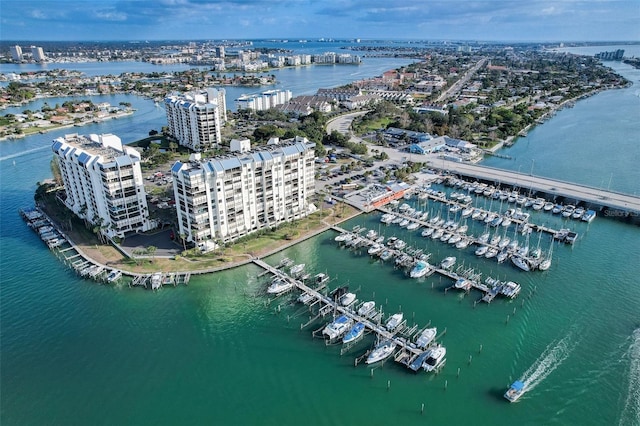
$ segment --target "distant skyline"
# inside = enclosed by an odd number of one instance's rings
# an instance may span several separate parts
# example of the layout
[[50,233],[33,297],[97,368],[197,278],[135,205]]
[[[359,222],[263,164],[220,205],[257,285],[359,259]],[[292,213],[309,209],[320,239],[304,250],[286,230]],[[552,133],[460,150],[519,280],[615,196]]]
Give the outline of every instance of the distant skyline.
[[1,40],[52,41],[252,39],[360,38],[364,39],[435,39],[497,41],[640,41],[640,0],[448,0],[444,1],[404,0],[148,0],[2,0],[0,11],[0,36]]

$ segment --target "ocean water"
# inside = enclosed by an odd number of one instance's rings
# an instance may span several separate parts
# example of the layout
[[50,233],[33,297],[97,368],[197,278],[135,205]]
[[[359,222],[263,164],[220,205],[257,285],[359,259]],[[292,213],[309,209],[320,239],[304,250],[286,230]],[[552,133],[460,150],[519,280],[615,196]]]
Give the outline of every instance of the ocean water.
[[[341,424],[456,424],[501,425],[523,424],[638,425],[640,413],[640,286],[640,239],[637,227],[599,216],[591,224],[570,222],[580,236],[575,246],[554,245],[554,263],[548,272],[523,273],[511,265],[475,257],[471,248],[463,252],[392,225],[383,227],[376,213],[355,218],[342,225],[347,228],[359,225],[402,238],[432,254],[433,263],[453,254],[461,264],[489,276],[517,281],[524,287],[518,299],[473,305],[481,294],[444,291],[452,282],[437,275],[414,281],[391,265],[371,260],[366,254],[338,247],[331,230],[266,259],[272,265],[285,256],[305,264],[309,273],[326,272],[332,276],[331,287],[348,284],[361,300],[374,300],[388,315],[401,310],[410,324],[437,326],[447,349],[447,363],[439,375],[414,374],[391,362],[373,370],[362,364],[354,367],[354,358],[369,349],[371,335],[342,357],[338,346],[327,346],[311,333],[323,325],[322,321],[301,329],[309,313],[284,299],[267,303],[265,278],[257,278],[261,270],[251,265],[212,275],[193,277],[189,285],[152,292],[125,286],[104,286],[79,278],[61,263],[20,219],[17,209],[31,205],[35,183],[50,176],[48,144],[55,133],[0,143],[0,337],[0,421],[3,425],[226,424],[248,425]],[[601,138],[582,139],[577,153],[573,132],[559,131],[568,119],[588,126],[596,119],[580,104],[563,111],[516,143],[509,153],[517,160],[489,160],[493,166],[530,168],[526,155],[535,155],[534,173],[598,186],[612,174],[611,189],[634,193],[631,180],[637,171],[625,159],[638,153],[638,146],[631,143],[626,151],[611,149],[606,158],[592,145],[601,143]],[[594,124],[594,132],[612,132],[611,141],[638,140],[625,124],[634,110],[627,107]],[[161,126],[162,114],[155,116],[153,106],[141,101],[140,108],[148,108],[150,120],[135,131],[136,121],[116,120],[78,130],[146,133],[149,125]],[[599,102],[599,109],[617,110],[630,89],[599,94],[583,102]],[[530,390],[514,405],[501,398],[510,381],[526,378]],[[532,221],[554,227],[568,224],[560,218],[543,212],[533,212]],[[418,204],[420,209],[446,214],[438,204]],[[540,238],[544,251],[550,246],[548,237]],[[562,144],[548,135],[562,134]],[[620,69],[626,75],[637,76],[633,70]],[[538,157],[552,148],[555,155]],[[475,224],[470,232],[479,233],[482,228]]]

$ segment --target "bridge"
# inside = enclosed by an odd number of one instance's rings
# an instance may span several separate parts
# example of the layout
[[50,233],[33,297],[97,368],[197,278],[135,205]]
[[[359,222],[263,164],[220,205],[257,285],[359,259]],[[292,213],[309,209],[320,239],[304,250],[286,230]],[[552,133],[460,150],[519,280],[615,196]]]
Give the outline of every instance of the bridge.
[[[569,182],[511,171],[479,165],[446,161],[439,170],[505,186],[517,187],[529,190],[533,193],[542,193],[554,198],[560,197],[589,204],[592,209],[608,209],[610,216],[632,216],[640,220],[640,197]],[[431,164],[434,168],[439,169],[437,165]]]

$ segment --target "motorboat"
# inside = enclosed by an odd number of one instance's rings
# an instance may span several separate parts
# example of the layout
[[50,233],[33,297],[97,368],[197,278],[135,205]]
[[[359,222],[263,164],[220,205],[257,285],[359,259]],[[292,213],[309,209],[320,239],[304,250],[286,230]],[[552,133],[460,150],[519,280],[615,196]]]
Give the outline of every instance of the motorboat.
[[470,290],[472,285],[471,281],[465,278],[461,277],[459,278],[458,278],[454,284],[454,288],[461,290],[469,291]]
[[305,293],[307,292],[303,293],[297,298],[297,302],[307,305],[314,300],[314,296],[310,293]]
[[385,359],[391,355],[395,351],[396,347],[396,343],[391,340],[386,340],[381,342],[377,345],[375,347],[368,356],[365,362],[367,364],[373,364],[381,361]]
[[381,223],[388,224],[390,224],[396,217],[396,216],[390,213],[386,213],[382,215],[381,220],[380,218]]
[[484,258],[491,258],[497,256],[497,255],[499,252],[500,251],[496,248],[489,248],[486,252],[484,256],[486,257]]
[[490,244],[494,246],[499,244],[497,243],[499,243],[501,239],[501,235],[500,235],[496,233],[492,238],[491,236]]
[[544,198],[537,198],[533,204],[532,207],[533,209],[538,211],[544,208],[545,204],[545,202]]
[[443,366],[446,360],[446,348],[443,346],[438,346],[430,350],[423,364],[423,369],[427,372],[432,372],[437,370]]
[[516,265],[516,266],[524,271],[530,271],[530,266],[528,262],[525,258],[518,256],[513,256],[511,259],[514,265]]
[[378,243],[374,243],[368,250],[368,254],[371,255],[376,255],[380,253],[383,249],[384,247],[383,245]]
[[118,281],[122,276],[122,272],[114,269],[108,274],[106,280],[108,281],[106,282],[112,283]]
[[347,333],[343,338],[343,343],[348,343],[352,342],[356,340],[362,336],[365,330],[365,326],[362,322],[357,322]]
[[433,327],[434,328],[427,328],[422,331],[416,340],[416,346],[423,349],[427,347],[433,340],[437,334],[437,328]]
[[380,254],[380,258],[383,262],[384,261],[391,259],[393,256],[393,252],[390,250],[385,250]]
[[374,229],[370,229],[365,235],[366,238],[370,240],[374,240],[377,237],[378,233]]
[[375,308],[375,301],[367,301],[360,306],[357,311],[358,315],[363,316],[365,316],[372,312]]
[[580,219],[583,215],[585,213],[585,209],[582,207],[577,207],[574,211],[571,217],[574,219]]
[[431,234],[431,238],[435,240],[438,239],[439,239],[443,236],[444,232],[442,229],[437,229]]
[[349,287],[347,286],[340,286],[333,290],[329,293],[329,296],[332,300],[337,301],[345,294],[348,292]]
[[490,237],[490,233],[488,232],[483,233],[479,238],[478,236],[478,242],[483,243],[483,244],[488,242]]
[[356,298],[356,294],[349,292],[346,293],[340,297],[339,301],[342,306],[348,306],[352,304],[355,300]]
[[332,340],[339,337],[348,331],[352,325],[353,321],[345,315],[342,315],[336,319],[332,322],[327,325],[323,330],[322,334],[326,336]]
[[404,249],[406,246],[406,242],[402,240],[399,239],[395,241],[394,247],[395,249],[400,250]]
[[524,394],[525,390],[525,384],[520,381],[514,381],[511,385],[507,391],[505,392],[504,397],[511,402],[515,402]]
[[421,233],[422,236],[425,237],[429,237],[433,233],[434,229],[435,228],[427,227]]
[[467,248],[469,244],[469,240],[464,238],[455,244],[455,245],[457,249],[465,249]]
[[462,240],[462,236],[458,234],[454,234],[449,238],[447,242],[452,245],[454,245],[458,243],[458,242]]
[[448,241],[452,236],[453,234],[449,232],[445,232],[440,238],[440,241],[443,242],[448,242]]
[[596,212],[593,210],[586,210],[583,215],[582,214],[581,220],[587,222],[591,222],[596,216]]
[[416,372],[421,368],[422,368],[424,363],[426,359],[430,354],[430,351],[424,351],[415,358],[408,366],[408,368],[415,372]]
[[561,213],[563,210],[563,206],[560,204],[556,204],[552,209],[552,213],[555,214]]
[[552,202],[545,202],[544,207],[543,205],[543,210],[549,212],[547,211],[551,211],[553,209],[554,205]]
[[278,277],[273,280],[270,285],[267,289],[267,293],[270,294],[278,295],[287,291],[293,288],[294,286],[293,282],[288,281]]
[[503,250],[498,253],[496,257],[498,263],[503,263],[509,256],[509,255],[508,251],[503,249]]
[[303,262],[302,264],[298,264],[294,266],[290,269],[290,274],[293,276],[300,274],[304,270],[305,266],[305,265]]
[[561,213],[563,217],[567,218],[571,217],[573,213],[575,210],[575,206],[571,205],[567,205]]
[[328,274],[323,273],[319,273],[314,276],[314,281],[315,285],[320,285],[326,283],[330,278]]
[[442,269],[448,269],[452,267],[455,263],[457,259],[455,258],[457,257],[449,256],[442,260],[441,264],[440,265]]
[[422,277],[427,276],[433,273],[433,269],[429,263],[423,260],[419,260],[415,265],[410,272],[410,278],[418,278]]
[[399,327],[403,320],[403,314],[404,313],[401,312],[394,314],[389,318],[385,324],[385,328],[390,331],[394,331],[395,329]]
[[152,290],[154,290],[159,289],[162,285],[162,273],[158,272],[151,274],[150,282]]
[[334,240],[334,241],[339,242],[346,242],[350,240],[354,237],[354,235],[350,233],[341,233],[341,234],[335,237]]

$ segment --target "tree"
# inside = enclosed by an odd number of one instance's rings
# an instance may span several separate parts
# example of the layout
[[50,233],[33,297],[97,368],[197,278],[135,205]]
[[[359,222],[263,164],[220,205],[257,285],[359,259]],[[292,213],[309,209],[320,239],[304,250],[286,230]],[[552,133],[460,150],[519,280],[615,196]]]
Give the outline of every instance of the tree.
[[152,262],[153,262],[155,253],[156,253],[157,249],[157,247],[152,245],[146,248],[146,253],[152,258]]

